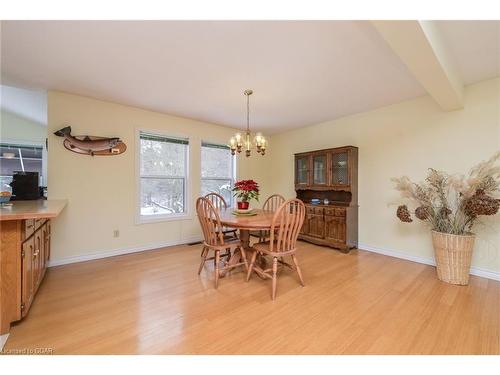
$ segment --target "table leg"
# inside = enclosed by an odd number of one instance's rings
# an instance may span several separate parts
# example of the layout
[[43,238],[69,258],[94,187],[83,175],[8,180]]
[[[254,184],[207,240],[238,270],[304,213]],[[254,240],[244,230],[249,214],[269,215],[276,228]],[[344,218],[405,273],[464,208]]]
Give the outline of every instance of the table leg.
[[[250,261],[253,251],[255,251],[250,245],[250,231],[248,230],[240,229],[240,240],[244,249],[245,249],[247,260]],[[236,250],[231,256],[228,262],[229,265],[233,265],[238,263],[242,261],[242,255],[240,251]],[[255,265],[263,269],[267,268],[266,267],[266,260],[264,257],[258,256]],[[220,278],[224,277],[227,271],[223,269],[220,273]],[[256,274],[261,278],[264,278],[260,274]]]
[[[240,239],[245,250],[246,251],[247,259],[249,262],[252,257],[253,252],[257,250],[250,246],[250,232],[246,230],[243,231],[243,235],[241,232],[242,232],[240,229]],[[266,260],[263,256],[257,255],[256,261],[254,266],[259,266],[264,269],[266,265]],[[263,278],[260,274],[256,274],[261,278]]]
[[[252,249],[250,246],[250,237],[249,230],[240,229],[240,240],[242,243],[242,245],[246,252],[248,252],[247,255],[248,257],[251,253]],[[242,261],[242,255],[240,251],[239,250],[235,250],[233,254],[231,256],[228,262],[229,265],[233,265],[238,263]],[[220,272],[220,277],[224,277],[227,271],[225,270],[224,270]]]
[[242,243],[243,248],[246,250],[248,249],[251,250],[250,245],[250,234],[249,230],[246,230],[240,229],[240,240]]

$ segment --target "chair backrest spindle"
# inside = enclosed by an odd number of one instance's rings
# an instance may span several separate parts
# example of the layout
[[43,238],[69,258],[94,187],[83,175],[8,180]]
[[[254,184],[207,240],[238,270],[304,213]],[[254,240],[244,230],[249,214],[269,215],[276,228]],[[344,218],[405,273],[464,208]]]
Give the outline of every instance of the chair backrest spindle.
[[209,200],[217,210],[226,209],[227,209],[227,204],[225,200],[222,195],[219,194],[214,192],[212,192],[205,195],[205,198]]
[[278,194],[274,194],[267,198],[263,205],[263,210],[271,211],[274,212],[285,202],[285,198],[282,196]]
[[201,225],[205,241],[209,245],[216,246],[224,244],[223,228],[220,221],[219,211],[210,200],[204,197],[197,198],[196,205],[197,214]]
[[301,200],[295,199],[289,199],[279,206],[274,215],[272,222],[270,234],[270,248],[271,252],[286,252],[295,249],[298,236],[305,217],[305,205]]

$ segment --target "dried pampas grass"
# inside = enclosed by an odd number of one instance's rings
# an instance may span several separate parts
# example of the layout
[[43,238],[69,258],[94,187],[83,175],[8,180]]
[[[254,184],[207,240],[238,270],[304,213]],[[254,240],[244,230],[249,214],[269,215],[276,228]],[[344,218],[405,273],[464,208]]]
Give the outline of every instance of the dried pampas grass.
[[[424,182],[414,183],[406,176],[391,179],[395,184],[395,188],[405,200],[412,202],[416,204],[415,216],[422,221],[428,223],[433,230],[440,232],[459,235],[469,232],[477,221],[478,217],[484,215],[494,215],[499,212],[500,204],[499,194],[500,190],[500,150],[488,160],[481,162],[472,168],[467,175],[449,175],[445,172],[436,170],[431,168]],[[406,205],[400,205],[396,213],[402,222],[412,222],[410,211]]]

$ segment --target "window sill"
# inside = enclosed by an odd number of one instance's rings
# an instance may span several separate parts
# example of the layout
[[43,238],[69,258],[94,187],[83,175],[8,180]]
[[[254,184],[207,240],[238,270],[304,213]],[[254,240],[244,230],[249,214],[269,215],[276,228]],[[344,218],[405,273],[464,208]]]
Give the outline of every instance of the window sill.
[[173,214],[169,215],[155,215],[145,216],[141,215],[137,217],[136,221],[136,225],[155,223],[164,222],[175,221],[179,221],[192,220],[193,216],[190,214]]

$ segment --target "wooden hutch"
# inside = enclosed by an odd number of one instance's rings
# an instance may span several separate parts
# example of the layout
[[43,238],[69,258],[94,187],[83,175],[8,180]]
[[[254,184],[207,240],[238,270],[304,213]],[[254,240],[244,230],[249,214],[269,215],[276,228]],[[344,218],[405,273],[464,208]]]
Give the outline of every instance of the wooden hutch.
[[[297,198],[302,200],[306,206],[306,217],[298,239],[321,245],[326,245],[347,252],[358,245],[358,148],[353,146],[320,150],[295,154],[295,187]],[[320,204],[312,204],[311,199],[320,199]],[[328,203],[323,202],[327,199]]]

